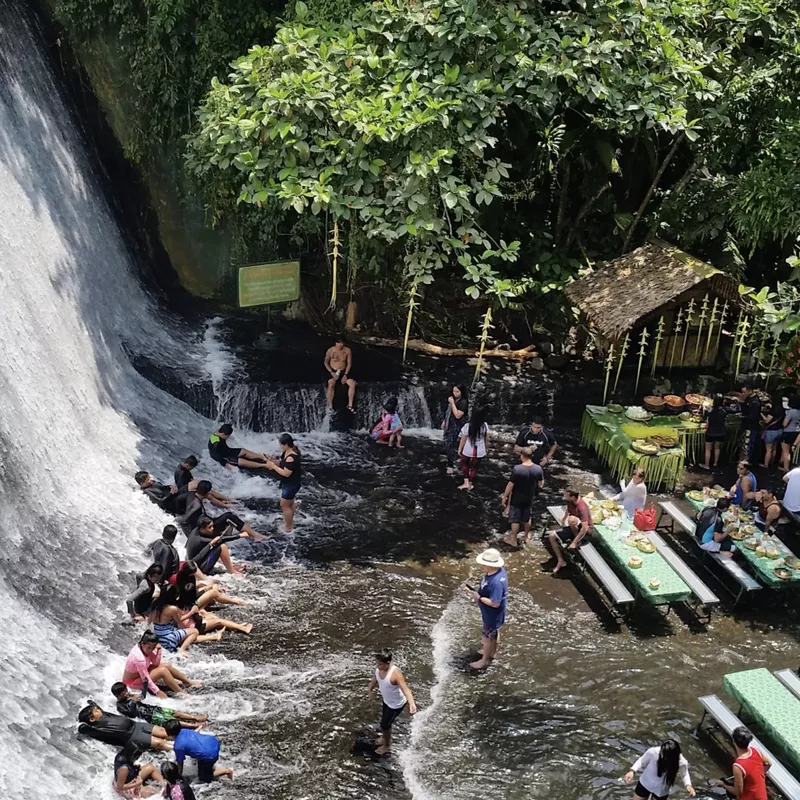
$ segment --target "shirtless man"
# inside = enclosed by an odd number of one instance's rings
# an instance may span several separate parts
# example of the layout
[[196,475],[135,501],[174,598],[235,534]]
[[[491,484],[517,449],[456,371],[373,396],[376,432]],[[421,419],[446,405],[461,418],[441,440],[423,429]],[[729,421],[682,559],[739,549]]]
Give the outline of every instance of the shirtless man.
[[327,384],[327,398],[329,407],[333,408],[334,395],[336,383],[339,381],[348,387],[348,410],[354,413],[354,405],[356,389],[356,382],[349,376],[352,366],[352,351],[345,343],[344,338],[339,336],[332,347],[327,350],[324,360],[325,369],[331,376]]

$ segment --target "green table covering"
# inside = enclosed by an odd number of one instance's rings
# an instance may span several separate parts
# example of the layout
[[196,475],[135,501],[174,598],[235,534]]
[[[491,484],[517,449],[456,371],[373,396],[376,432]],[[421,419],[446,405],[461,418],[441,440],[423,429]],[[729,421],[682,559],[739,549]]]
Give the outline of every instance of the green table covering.
[[[780,565],[776,564],[776,560],[760,555],[744,546],[741,542],[735,542],[738,554],[752,569],[753,573],[765,584],[773,588],[796,587],[800,582],[800,571],[792,570],[792,577],[784,580],[776,576],[774,572],[775,567]],[[776,535],[767,537],[767,542],[778,550],[780,558],[787,558],[795,555]],[[704,506],[702,502],[690,499],[687,495],[686,499],[695,511],[700,511]],[[760,531],[755,535],[761,539],[762,535]]]
[[[596,451],[599,457],[607,463],[615,478],[628,480],[637,466],[645,470],[647,487],[651,490],[661,487],[666,488],[673,488],[682,473],[685,459],[683,447],[679,446],[667,449],[662,448],[657,455],[645,455],[631,449],[631,439],[622,429],[622,425],[636,421],[627,418],[624,413],[613,413],[601,406],[586,406],[582,420],[581,431],[582,443]],[[679,421],[676,417],[667,418],[659,417],[653,419],[649,424],[655,427],[657,422],[675,427]]]
[[[593,540],[614,558],[634,585],[637,594],[654,605],[661,605],[688,599],[691,595],[691,590],[657,551],[652,553],[643,553],[636,548],[626,545],[623,539],[630,532],[635,530],[631,521],[623,516],[620,528],[613,530],[603,525],[596,524]],[[638,568],[629,567],[627,562],[634,554],[642,557],[643,565]],[[660,586],[656,589],[652,589],[649,584],[651,577],[657,577],[660,581]]]
[[800,700],[770,672],[765,667],[726,675],[723,679],[725,690],[746,708],[763,729],[767,733],[783,748],[795,765],[800,767]]

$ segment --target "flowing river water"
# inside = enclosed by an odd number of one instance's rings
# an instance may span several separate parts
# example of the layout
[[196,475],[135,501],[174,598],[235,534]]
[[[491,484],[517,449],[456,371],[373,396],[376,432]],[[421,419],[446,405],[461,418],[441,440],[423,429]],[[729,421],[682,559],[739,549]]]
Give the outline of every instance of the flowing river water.
[[[241,501],[244,516],[257,528],[275,533],[273,541],[238,549],[252,563],[248,578],[233,585],[251,604],[225,613],[256,622],[252,636],[229,635],[220,643],[198,647],[185,668],[207,684],[180,704],[208,712],[223,743],[222,761],[236,768],[235,783],[220,783],[202,795],[249,800],[268,798],[536,798],[552,800],[629,797],[620,777],[641,750],[669,735],[680,738],[699,788],[729,767],[690,734],[699,717],[698,694],[720,691],[723,673],[756,666],[783,667],[797,665],[797,614],[781,602],[717,615],[706,630],[676,613],[666,620],[644,610],[620,628],[603,612],[593,588],[581,580],[550,578],[540,544],[508,556],[511,602],[498,661],[485,675],[467,673],[480,635],[478,613],[459,588],[475,572],[473,554],[504,532],[497,499],[511,463],[512,429],[498,425],[492,457],[468,497],[444,473],[432,413],[416,389],[403,397],[413,429],[404,452],[377,450],[358,435],[328,432],[318,385],[260,395],[259,431],[237,430],[240,445],[275,452],[278,429],[293,420],[307,468],[295,534],[278,535],[277,486],[265,477],[226,473],[207,460],[203,445],[215,421],[142,376],[130,359],[143,359],[183,385],[212,381],[219,405],[248,410],[249,390],[236,391],[236,356],[226,346],[223,325],[188,325],[172,317],[138,280],[138,264],[107,200],[108,183],[86,149],[84,136],[45,53],[37,22],[17,0],[0,0],[0,338],[0,597],[7,631],[0,653],[0,797],[39,800],[67,797],[111,798],[111,748],[76,737],[75,713],[89,694],[111,708],[109,688],[137,634],[120,623],[133,572],[147,564],[142,550],[168,520],[133,488],[132,473],[141,466],[165,478],[188,451],[202,456],[198,472]],[[418,698],[419,714],[398,724],[394,757],[375,761],[368,752],[380,709],[366,694],[376,648],[391,647]],[[604,479],[563,421],[560,457],[548,476],[546,498],[556,502],[564,486],[599,487]],[[547,525],[541,505],[535,524]]]

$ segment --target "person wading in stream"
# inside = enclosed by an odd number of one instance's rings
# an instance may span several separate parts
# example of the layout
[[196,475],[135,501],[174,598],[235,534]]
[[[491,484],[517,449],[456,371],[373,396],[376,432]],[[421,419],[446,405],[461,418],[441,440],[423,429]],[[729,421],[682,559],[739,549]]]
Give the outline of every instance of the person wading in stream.
[[355,410],[356,383],[350,376],[352,368],[352,349],[347,346],[343,337],[339,336],[335,341],[334,345],[327,350],[324,359],[324,366],[330,377],[327,382],[327,399],[329,407],[333,409],[336,386],[338,382],[348,387],[348,410],[353,414]]
[[268,468],[276,473],[280,479],[281,496],[280,505],[284,520],[285,533],[292,533],[296,506],[295,498],[302,484],[302,467],[300,449],[294,442],[293,437],[287,433],[282,433],[278,439],[281,450],[280,460],[276,461],[270,458]]
[[507,574],[504,568],[504,561],[496,549],[490,548],[478,555],[476,561],[482,568],[485,573],[477,591],[468,583],[464,584],[469,598],[478,602],[482,619],[482,657],[469,665],[474,669],[478,670],[486,668],[496,656],[499,639],[499,631],[506,619],[508,588]]
[[520,526],[523,526],[526,541],[530,539],[532,504],[544,482],[544,473],[541,467],[533,462],[531,448],[523,447],[520,451],[520,463],[512,468],[511,474],[501,499],[502,504],[511,524],[511,532],[502,540],[511,547],[519,547]]
[[378,746],[375,751],[377,755],[385,755],[389,753],[391,745],[391,732],[393,723],[407,705],[410,715],[415,714],[417,710],[413,694],[407,684],[401,671],[392,664],[392,653],[388,651],[383,651],[375,655],[376,665],[375,673],[368,686],[368,693],[371,697],[374,690],[378,686],[382,699],[382,714],[380,723],[381,735]]

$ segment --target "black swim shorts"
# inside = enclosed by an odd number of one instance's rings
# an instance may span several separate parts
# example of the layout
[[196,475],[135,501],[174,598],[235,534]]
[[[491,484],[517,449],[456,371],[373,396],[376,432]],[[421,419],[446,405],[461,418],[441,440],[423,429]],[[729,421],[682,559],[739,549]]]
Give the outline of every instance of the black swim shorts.
[[133,731],[128,740],[128,744],[134,744],[143,750],[149,750],[152,745],[151,738],[152,740],[153,725],[145,722],[137,721]]
[[382,705],[382,714],[380,724],[380,729],[385,731],[390,730],[394,722],[405,708],[407,704],[404,703],[400,708],[395,709],[390,707],[384,702]]

